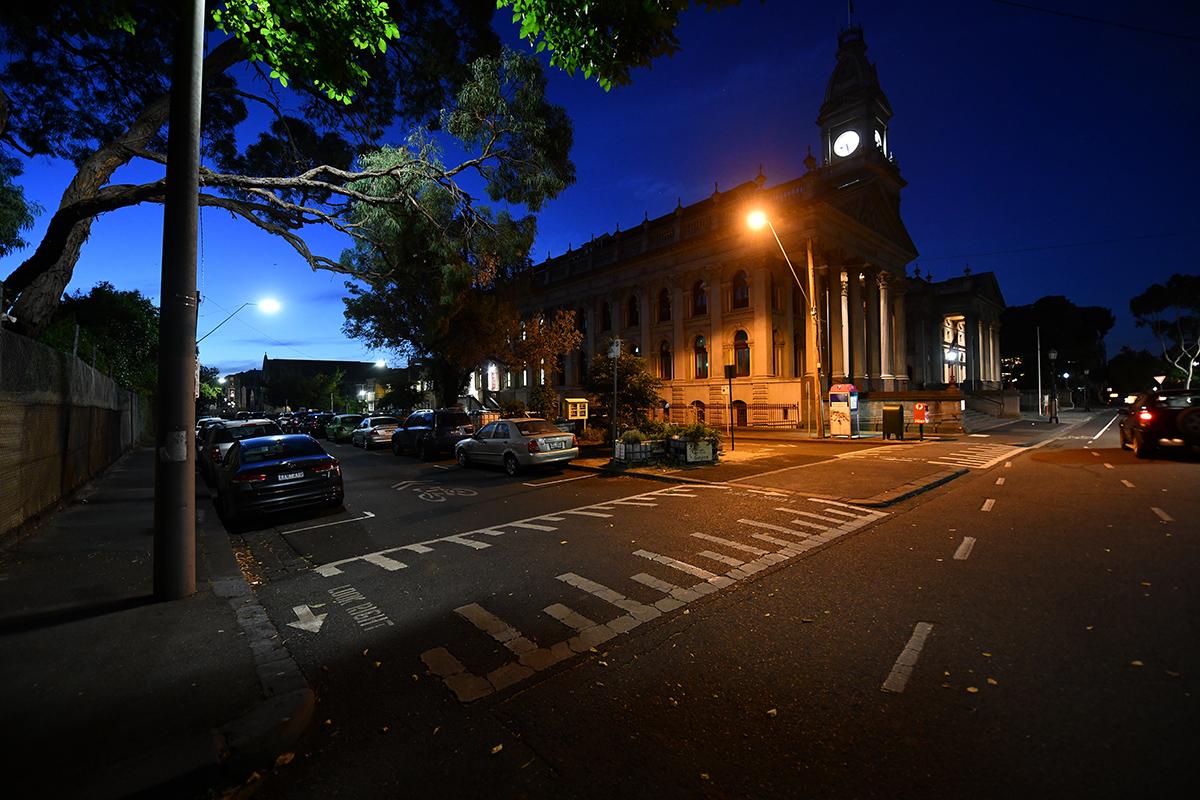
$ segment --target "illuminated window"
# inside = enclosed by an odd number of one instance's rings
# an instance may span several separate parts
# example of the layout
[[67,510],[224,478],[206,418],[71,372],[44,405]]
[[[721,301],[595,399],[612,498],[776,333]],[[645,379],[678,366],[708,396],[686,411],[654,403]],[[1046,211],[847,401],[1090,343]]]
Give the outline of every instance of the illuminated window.
[[703,336],[699,336],[695,339],[694,346],[695,377],[698,379],[707,379],[709,374],[709,365],[708,354],[706,346],[706,341]]
[[708,313],[708,308],[707,285],[702,281],[697,281],[693,287],[692,298],[692,312],[693,316],[704,315]]
[[741,377],[749,376],[750,372],[750,349],[748,343],[748,337],[745,331],[739,330],[734,334],[735,368],[736,366],[735,375]]

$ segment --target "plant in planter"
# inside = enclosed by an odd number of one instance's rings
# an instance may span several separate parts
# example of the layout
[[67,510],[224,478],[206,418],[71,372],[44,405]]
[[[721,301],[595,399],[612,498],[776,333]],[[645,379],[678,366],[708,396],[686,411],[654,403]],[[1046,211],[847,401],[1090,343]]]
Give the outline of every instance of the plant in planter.
[[718,459],[718,450],[721,432],[703,423],[698,422],[691,425],[681,426],[670,426],[670,453],[673,459],[686,463],[715,463]]
[[645,463],[656,460],[663,452],[662,442],[658,440],[648,440],[645,434],[636,428],[625,432],[614,446],[614,459],[623,463]]

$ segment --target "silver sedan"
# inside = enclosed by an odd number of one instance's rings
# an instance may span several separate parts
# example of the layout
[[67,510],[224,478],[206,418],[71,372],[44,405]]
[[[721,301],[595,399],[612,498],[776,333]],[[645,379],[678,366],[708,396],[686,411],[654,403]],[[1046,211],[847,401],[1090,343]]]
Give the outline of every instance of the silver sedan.
[[546,420],[533,418],[515,418],[496,421],[485,426],[471,437],[458,442],[455,448],[456,459],[461,466],[477,464],[500,464],[510,476],[517,474],[522,468],[536,466],[550,466],[561,468],[578,456],[578,442],[572,433],[562,431]]
[[392,434],[400,424],[399,420],[394,417],[386,416],[365,417],[358,426],[351,431],[351,446],[362,447],[368,450],[377,445],[385,445],[390,443]]

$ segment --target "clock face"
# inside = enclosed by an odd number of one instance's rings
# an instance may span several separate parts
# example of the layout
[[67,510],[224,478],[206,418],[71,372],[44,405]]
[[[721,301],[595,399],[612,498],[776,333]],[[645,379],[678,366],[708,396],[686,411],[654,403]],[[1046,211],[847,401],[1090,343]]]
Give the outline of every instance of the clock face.
[[852,130],[848,130],[843,132],[835,139],[833,149],[836,156],[843,157],[848,156],[858,148],[860,142],[860,138],[857,132]]

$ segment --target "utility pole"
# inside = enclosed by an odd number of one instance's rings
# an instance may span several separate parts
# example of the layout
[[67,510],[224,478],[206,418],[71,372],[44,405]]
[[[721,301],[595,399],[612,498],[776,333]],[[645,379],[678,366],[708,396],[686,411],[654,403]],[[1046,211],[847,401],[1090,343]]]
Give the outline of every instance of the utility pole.
[[1037,359],[1037,401],[1039,410],[1045,410],[1042,403],[1042,367],[1040,341],[1040,326],[1035,327],[1036,337]]
[[197,314],[196,273],[204,6],[203,0],[179,4],[182,12],[178,20],[171,78],[166,199],[164,217],[158,372],[159,389],[156,443],[154,566],[154,595],[161,600],[181,599],[195,593],[195,464],[194,439],[195,407],[193,395]]
[[617,402],[618,380],[618,369],[619,359],[621,352],[621,342],[620,338],[614,338],[610,346],[609,354],[613,361],[613,394],[611,414],[612,414],[612,440],[614,447],[617,441]]

